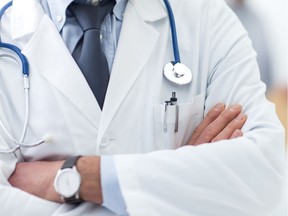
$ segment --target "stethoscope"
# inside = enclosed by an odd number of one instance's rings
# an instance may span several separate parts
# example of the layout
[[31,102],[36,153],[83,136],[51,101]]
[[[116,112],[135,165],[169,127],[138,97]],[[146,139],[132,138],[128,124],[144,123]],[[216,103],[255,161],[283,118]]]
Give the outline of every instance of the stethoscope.
[[[34,143],[24,143],[24,141],[26,134],[29,121],[29,110],[30,112],[29,103],[29,67],[28,60],[18,47],[12,44],[0,42],[0,48],[8,49],[15,53],[19,59],[21,63],[23,80],[24,93],[25,97],[25,114],[23,127],[21,136],[19,140],[14,137],[5,126],[1,118],[0,119],[0,126],[6,135],[10,140],[16,144],[16,146],[12,148],[6,149],[1,149],[0,154],[10,154],[12,153],[16,155],[16,152],[19,150],[21,154],[21,148],[29,148],[38,146],[44,143],[47,143],[51,141],[52,137],[50,134],[46,134],[42,139]],[[168,0],[163,0],[167,9],[170,24],[172,39],[172,43],[174,56],[174,60],[166,64],[163,71],[164,75],[168,80],[174,84],[179,85],[184,85],[189,84],[192,80],[192,73],[188,67],[181,63],[180,58],[177,36],[177,34],[174,16],[171,6]],[[4,6],[0,11],[0,20],[7,9],[11,6],[13,1],[11,1]],[[0,54],[0,57],[8,57],[12,58],[18,62],[17,58],[7,54]]]
[[[52,137],[50,134],[46,134],[42,139],[34,143],[24,143],[24,141],[26,134],[29,121],[29,110],[30,112],[29,103],[29,87],[30,89],[29,80],[29,65],[27,59],[24,54],[22,54],[20,49],[14,45],[8,43],[4,43],[0,41],[0,48],[2,48],[10,50],[14,52],[18,57],[21,63],[20,63],[22,68],[23,82],[25,102],[25,109],[24,107],[25,113],[24,122],[22,131],[21,136],[19,140],[15,139],[14,137],[5,126],[1,118],[0,119],[0,126],[6,135],[10,140],[16,144],[15,147],[7,149],[2,149],[0,150],[0,154],[9,154],[13,153],[14,155],[18,157],[15,153],[19,150],[21,154],[21,147],[26,148],[35,147],[40,145],[44,143],[47,143],[51,141]],[[7,9],[12,5],[12,1],[8,3],[0,10],[0,20]],[[19,60],[17,58],[7,54],[0,54],[0,57],[8,57],[12,58],[17,61]]]

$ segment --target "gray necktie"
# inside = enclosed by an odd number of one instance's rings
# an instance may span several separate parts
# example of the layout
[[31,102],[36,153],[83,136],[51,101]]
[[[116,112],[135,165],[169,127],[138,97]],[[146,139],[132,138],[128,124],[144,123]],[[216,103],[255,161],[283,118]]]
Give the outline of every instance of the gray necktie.
[[79,23],[83,31],[83,37],[79,41],[76,46],[72,54],[73,57],[77,63],[89,85],[93,93],[96,98],[101,109],[103,108],[106,92],[109,80],[109,69],[106,57],[102,50],[101,46],[100,37],[100,30],[101,24],[107,14],[111,11],[115,4],[115,0],[103,0],[96,6],[82,4],[72,3],[69,7],[70,12],[75,16]]

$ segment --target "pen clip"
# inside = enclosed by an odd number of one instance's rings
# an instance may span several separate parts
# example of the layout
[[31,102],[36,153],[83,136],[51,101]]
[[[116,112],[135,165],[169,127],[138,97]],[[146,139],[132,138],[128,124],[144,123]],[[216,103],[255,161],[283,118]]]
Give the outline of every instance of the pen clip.
[[167,113],[168,105],[172,104],[171,103],[170,101],[165,101],[164,116],[164,118],[163,129],[166,134],[167,131]]
[[164,116],[163,129],[166,134],[167,130],[167,118],[168,106],[175,106],[175,121],[174,132],[176,133],[178,132],[179,122],[179,107],[177,101],[176,92],[172,92],[172,96],[169,101],[165,101]]

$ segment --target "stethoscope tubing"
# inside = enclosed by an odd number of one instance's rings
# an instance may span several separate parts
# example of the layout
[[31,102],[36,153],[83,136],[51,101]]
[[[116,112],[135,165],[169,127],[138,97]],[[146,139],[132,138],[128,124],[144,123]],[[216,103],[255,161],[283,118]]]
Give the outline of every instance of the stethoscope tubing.
[[11,6],[12,6],[12,3],[14,2],[11,1],[9,2],[0,9],[0,21],[2,17],[6,10]]
[[[0,42],[0,48],[4,48],[14,51],[17,55],[21,61],[22,65],[22,72],[23,76],[29,76],[29,66],[28,61],[25,55],[21,53],[21,50],[16,46],[12,44],[4,43]],[[1,20],[1,15],[0,18]]]
[[167,9],[170,25],[172,40],[173,49],[174,55],[174,64],[179,63],[181,62],[180,58],[179,45],[178,47],[177,31],[173,11],[170,4],[168,0],[163,0]]
[[[12,44],[6,43],[1,42],[1,39],[0,41],[0,48],[5,48],[14,51],[17,55],[21,61],[22,65],[22,74],[25,75],[29,76],[29,66],[28,61],[25,55],[21,53],[21,50],[16,46]],[[0,9],[0,19],[1,21],[2,17],[7,9],[12,6],[13,2],[14,1],[10,1]]]

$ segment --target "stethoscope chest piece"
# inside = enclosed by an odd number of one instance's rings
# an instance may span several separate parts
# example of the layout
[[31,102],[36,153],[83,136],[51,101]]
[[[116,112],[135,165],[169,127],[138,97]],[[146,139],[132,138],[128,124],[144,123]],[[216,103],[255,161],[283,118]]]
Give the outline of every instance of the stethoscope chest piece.
[[179,62],[175,64],[172,63],[174,62],[170,62],[166,64],[164,68],[164,76],[170,81],[175,84],[180,85],[184,85],[189,84],[192,80],[192,73],[190,69],[186,66],[183,64]]

